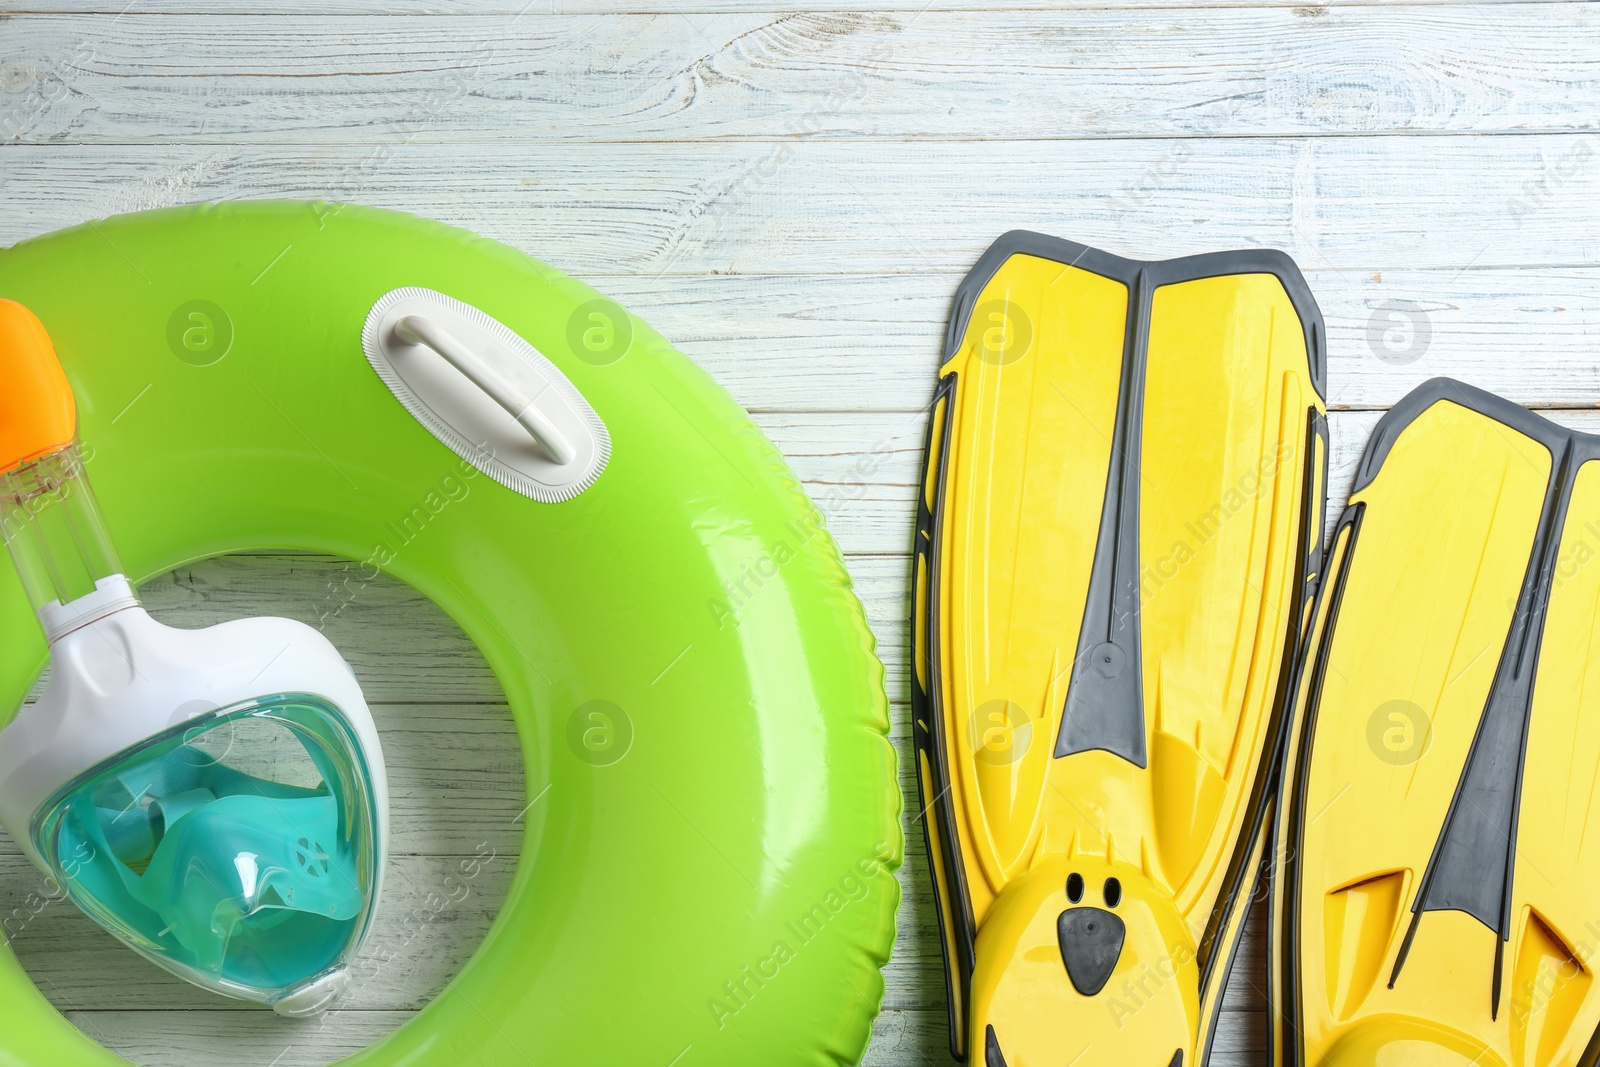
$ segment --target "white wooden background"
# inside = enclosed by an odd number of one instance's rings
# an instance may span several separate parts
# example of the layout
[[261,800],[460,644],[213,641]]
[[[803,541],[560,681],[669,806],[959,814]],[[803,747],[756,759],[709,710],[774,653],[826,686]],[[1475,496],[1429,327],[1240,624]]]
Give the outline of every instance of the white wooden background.
[[[1335,508],[1376,414],[1427,376],[1451,374],[1599,429],[1600,365],[1593,348],[1600,312],[1600,3],[1215,0],[888,0],[417,0],[376,15],[356,0],[0,0],[0,245],[107,214],[183,202],[265,196],[331,197],[408,210],[484,232],[582,277],[644,317],[723,383],[779,443],[828,515],[880,638],[899,743],[906,743],[906,556],[922,422],[950,297],[960,275],[998,232],[1024,226],[1146,258],[1258,244],[1285,248],[1304,266],[1329,322]],[[395,785],[395,855],[372,949],[399,956],[321,1025],[292,1024],[192,990],[121,950],[46,891],[9,843],[0,848],[0,909],[17,955],[52,1001],[100,1041],[142,1064],[322,1064],[398,1026],[446,984],[487,929],[514,867],[523,785],[514,737],[495,682],[473,648],[436,608],[398,583],[376,583],[328,624],[373,697]],[[263,555],[206,562],[151,583],[144,594],[164,619],[186,626],[265,611],[317,621],[342,564],[317,557]],[[946,1064],[943,998],[920,826],[909,825],[900,932],[868,1064]],[[1258,924],[1226,1003],[1218,1065],[1264,1063]],[[445,869],[485,844],[499,856],[459,905],[429,903]]]

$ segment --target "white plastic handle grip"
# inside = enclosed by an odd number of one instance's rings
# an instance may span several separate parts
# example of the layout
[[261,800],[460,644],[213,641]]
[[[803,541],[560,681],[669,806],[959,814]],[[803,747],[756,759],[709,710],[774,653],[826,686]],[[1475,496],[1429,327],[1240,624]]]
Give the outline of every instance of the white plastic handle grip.
[[564,466],[576,457],[575,447],[535,405],[535,401],[502,376],[486,361],[436,323],[421,315],[407,315],[394,325],[395,336],[404,343],[423,345],[434,351],[497,403],[525,429],[555,464]]

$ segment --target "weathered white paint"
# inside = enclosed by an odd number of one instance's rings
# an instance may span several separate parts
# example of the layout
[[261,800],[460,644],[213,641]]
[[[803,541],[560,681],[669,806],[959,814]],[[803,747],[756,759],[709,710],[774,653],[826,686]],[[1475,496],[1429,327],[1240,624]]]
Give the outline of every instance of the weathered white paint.
[[[964,271],[998,233],[1016,226],[1065,235],[1121,253],[1157,257],[1260,244],[1284,248],[1306,268],[1366,276],[1391,270],[1585,267],[1596,253],[1592,206],[1600,197],[1600,134],[1250,137],[1232,124],[1218,137],[1067,140],[789,140],[567,144],[542,149],[516,144],[415,145],[380,129],[370,142],[334,145],[12,145],[0,175],[0,244],[113,213],[178,202],[249,197],[331,197],[431,215],[511,243],[564,270],[598,278],[619,275],[951,273]],[[1600,92],[1586,96],[1600,124]]]
[[[1305,268],[1329,326],[1333,516],[1378,412],[1428,376],[1454,374],[1596,430],[1600,403],[1600,233],[1592,217],[1600,182],[1600,4],[1242,0],[1108,0],[1086,7],[1016,0],[407,0],[374,19],[359,0],[0,0],[0,244],[116,212],[205,199],[318,195],[410,210],[476,229],[583,276],[674,340],[753,411],[825,510],[887,661],[896,743],[906,755],[907,548],[923,425],[950,298],[960,274],[999,231],[1026,226],[1148,258],[1256,244],[1286,248]],[[322,1064],[395,1029],[446,985],[492,921],[520,846],[521,758],[498,685],[471,644],[437,607],[397,581],[372,582],[346,603],[339,560],[265,552],[196,564],[145,584],[151,608],[185,626],[267,611],[319,623],[351,660],[373,698],[395,782],[395,860],[373,947],[399,956],[324,1025],[308,1029],[199,994],[124,952],[63,904],[51,904],[16,933],[16,951],[60,1008],[107,1044],[143,1064]],[[943,992],[920,825],[909,821],[900,932],[868,1065],[945,1063]],[[1265,1062],[1260,916],[1253,918],[1225,1005],[1217,1067]],[[503,860],[418,930],[413,917],[450,870],[481,846]],[[0,919],[41,887],[9,843],[0,843]],[[912,821],[916,785],[904,760],[900,776]]]
[[160,16],[134,8],[115,21],[66,16],[19,15],[7,26],[8,67],[52,105],[4,133],[29,142],[344,143],[389,135],[406,143],[660,141],[717,138],[986,138],[1203,136],[1234,128],[1274,136],[1321,133],[1526,132],[1593,129],[1583,97],[1600,87],[1600,57],[1574,52],[1570,42],[1600,26],[1600,5],[1575,3],[1545,7],[1535,19],[1526,7],[1183,8],[710,14],[486,16],[301,16],[287,35],[279,15]]
[[[904,15],[951,11],[1013,12],[1026,11],[1048,14],[1062,5],[1039,0],[771,0],[543,0],[411,0],[384,4],[385,13],[408,15],[446,14],[459,17],[512,16],[517,26],[547,15],[661,13],[698,21],[708,15],[732,13],[789,14],[888,12]],[[371,8],[360,0],[248,0],[235,4],[220,0],[139,0],[132,4],[119,0],[8,0],[0,6],[0,12],[99,14],[118,16],[131,13],[349,15],[369,14]],[[1349,0],[1330,0],[1326,3],[1306,3],[1293,0],[1208,0],[1183,7],[1291,7],[1303,10],[1307,18],[1316,18],[1322,8],[1332,6],[1362,6],[1501,5],[1507,0]],[[1175,8],[1174,0],[1105,0],[1092,6],[1117,10],[1137,8]],[[1523,0],[1544,5],[1551,0]]]

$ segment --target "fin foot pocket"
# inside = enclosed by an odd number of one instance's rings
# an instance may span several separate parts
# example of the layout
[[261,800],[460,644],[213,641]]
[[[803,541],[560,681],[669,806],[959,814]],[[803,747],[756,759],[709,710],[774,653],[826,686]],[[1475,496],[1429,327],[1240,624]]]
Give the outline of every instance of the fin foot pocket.
[[1095,854],[1049,857],[1009,883],[991,908],[977,939],[968,1033],[985,1035],[984,1047],[1012,1066],[1067,1063],[1091,1048],[1094,1062],[1167,1063],[1174,1048],[1187,1051],[1199,1021],[1197,953],[1190,932],[1170,894],[1136,867]]
[[1510,1067],[1505,1060],[1479,1041],[1465,1034],[1418,1020],[1394,1016],[1379,1016],[1348,1031],[1320,1061],[1312,1061],[1312,1067],[1387,1067],[1391,1064],[1402,1067]]

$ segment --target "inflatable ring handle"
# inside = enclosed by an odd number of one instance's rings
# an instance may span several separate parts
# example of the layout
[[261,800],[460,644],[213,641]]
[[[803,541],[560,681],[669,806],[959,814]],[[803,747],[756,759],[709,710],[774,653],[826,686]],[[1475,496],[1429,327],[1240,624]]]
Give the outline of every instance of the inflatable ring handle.
[[529,397],[495,370],[490,364],[439,324],[422,315],[412,314],[404,317],[392,328],[395,339],[407,344],[424,346],[435,352],[499,405],[521,425],[555,464],[564,466],[576,458],[576,450],[570,441],[536,406],[536,397]]

